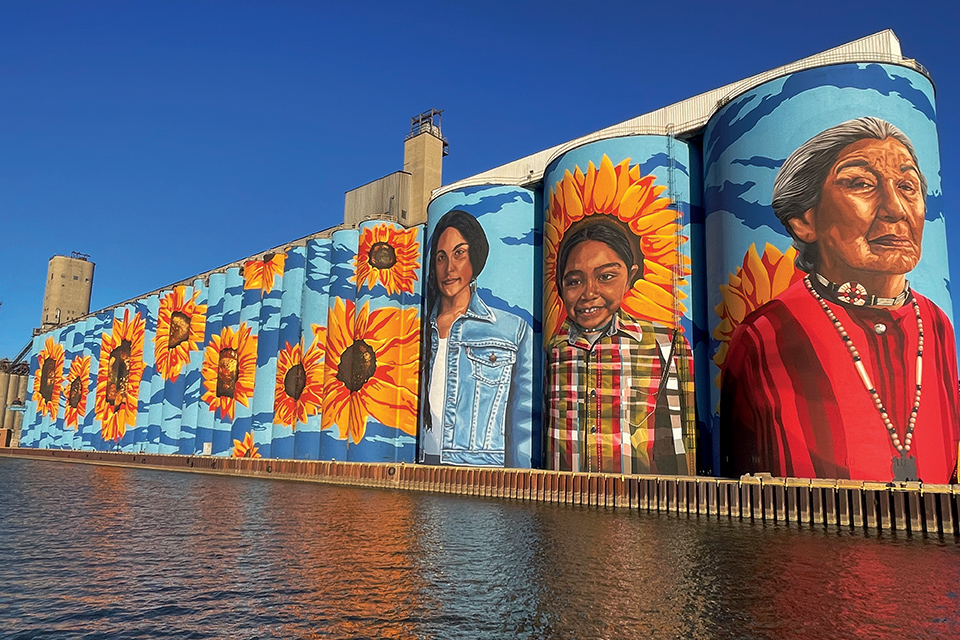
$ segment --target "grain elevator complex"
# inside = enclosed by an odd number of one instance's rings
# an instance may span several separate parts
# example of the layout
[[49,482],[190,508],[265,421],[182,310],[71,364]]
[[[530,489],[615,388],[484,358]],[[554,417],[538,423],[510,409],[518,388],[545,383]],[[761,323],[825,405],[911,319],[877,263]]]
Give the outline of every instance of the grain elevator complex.
[[[29,349],[22,426],[2,423],[19,447],[175,455],[523,469],[628,475],[728,476],[754,472],[783,477],[954,483],[957,449],[957,387],[950,297],[933,83],[921,64],[903,56],[895,34],[884,31],[613,125],[452,183],[442,184],[442,161],[448,150],[438,109],[415,116],[405,141],[403,169],[346,192],[343,223],[92,313],[88,311],[94,264],[81,255],[51,258],[40,332]],[[835,243],[824,219],[846,230],[849,221],[824,209],[831,200],[869,202],[877,222],[862,234],[867,258]],[[794,345],[776,341],[777,331],[810,334]],[[831,250],[848,257],[852,275],[833,267]],[[878,279],[856,276],[857,260],[869,260]],[[914,353],[893,374],[886,361]],[[803,332],[789,329],[796,314],[808,319]],[[805,179],[812,189],[789,200]]]

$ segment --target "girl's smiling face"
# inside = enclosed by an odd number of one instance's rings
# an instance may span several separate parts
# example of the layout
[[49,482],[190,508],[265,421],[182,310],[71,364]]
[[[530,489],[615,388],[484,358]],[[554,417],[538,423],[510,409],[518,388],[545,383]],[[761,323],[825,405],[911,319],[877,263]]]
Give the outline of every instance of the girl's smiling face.
[[606,243],[595,240],[584,240],[571,250],[564,268],[561,284],[561,295],[568,317],[579,326],[588,330],[599,329],[606,326],[619,309],[622,299],[629,289],[638,268],[634,265],[628,269],[622,258]]

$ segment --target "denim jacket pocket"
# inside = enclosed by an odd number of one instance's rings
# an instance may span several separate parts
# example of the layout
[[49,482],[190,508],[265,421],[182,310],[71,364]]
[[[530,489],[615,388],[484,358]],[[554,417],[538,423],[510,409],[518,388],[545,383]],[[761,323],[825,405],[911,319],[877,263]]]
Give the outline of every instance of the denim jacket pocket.
[[503,451],[506,406],[510,391],[514,368],[517,358],[517,347],[505,341],[493,340],[485,340],[465,344],[465,353],[470,364],[471,376],[473,380],[473,414],[471,418],[472,449],[485,451]]
[[489,385],[509,384],[517,354],[517,346],[497,342],[487,341],[483,343],[466,345],[466,355],[470,362],[472,376],[479,382]]

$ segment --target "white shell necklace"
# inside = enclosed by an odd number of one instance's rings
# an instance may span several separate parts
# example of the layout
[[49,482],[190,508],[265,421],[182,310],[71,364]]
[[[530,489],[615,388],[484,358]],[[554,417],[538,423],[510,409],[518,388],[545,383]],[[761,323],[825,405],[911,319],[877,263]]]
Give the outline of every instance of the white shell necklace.
[[804,279],[807,289],[817,301],[834,327],[848,351],[863,385],[873,401],[887,432],[893,446],[897,451],[892,460],[892,471],[896,481],[918,480],[917,473],[916,460],[914,456],[907,455],[911,448],[921,397],[922,362],[924,334],[920,309],[915,297],[911,301],[915,314],[918,333],[918,342],[916,368],[916,391],[903,441],[901,441],[885,407],[863,364],[859,353],[843,325],[811,282],[811,278],[808,274]]

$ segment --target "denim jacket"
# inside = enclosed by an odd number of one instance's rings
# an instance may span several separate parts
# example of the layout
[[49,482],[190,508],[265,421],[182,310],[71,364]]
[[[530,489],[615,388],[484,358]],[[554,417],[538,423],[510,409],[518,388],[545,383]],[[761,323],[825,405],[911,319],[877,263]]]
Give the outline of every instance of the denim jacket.
[[423,428],[442,428],[440,464],[528,468],[532,466],[533,407],[533,336],[530,326],[516,315],[500,310],[490,309],[479,297],[474,283],[467,311],[452,323],[448,341],[442,425],[431,425],[429,402],[430,375],[438,344],[437,307],[429,318],[431,351],[423,373]]

